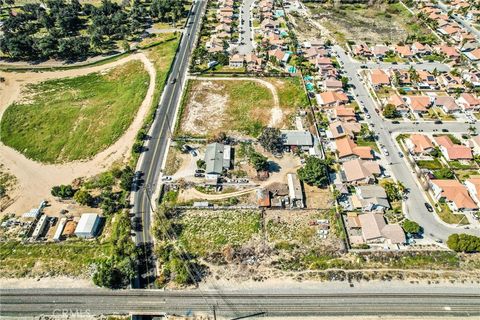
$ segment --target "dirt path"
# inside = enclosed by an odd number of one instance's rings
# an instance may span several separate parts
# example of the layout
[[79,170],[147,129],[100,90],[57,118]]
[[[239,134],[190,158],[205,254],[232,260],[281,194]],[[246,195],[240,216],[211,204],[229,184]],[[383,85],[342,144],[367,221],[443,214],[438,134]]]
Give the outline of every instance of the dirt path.
[[273,98],[274,102],[271,111],[271,117],[268,126],[272,127],[277,125],[281,123],[283,116],[283,111],[280,107],[280,103],[278,94],[277,89],[273,84],[265,80],[257,78],[246,78],[224,77],[191,77],[191,79],[199,80],[204,81],[214,80],[241,81],[254,81],[259,83],[267,87],[271,91]]
[[216,200],[220,200],[229,198],[244,195],[255,191],[260,187],[254,187],[256,188],[252,188],[244,190],[229,193],[221,194],[209,194],[203,193],[192,187],[189,191],[189,198],[194,199]]
[[89,160],[72,162],[63,164],[44,164],[28,159],[22,154],[0,142],[0,163],[4,164],[17,178],[18,184],[16,192],[12,196],[16,201],[4,211],[20,214],[36,206],[44,199],[49,200],[52,205],[49,210],[58,211],[65,205],[55,201],[50,192],[52,186],[60,184],[67,184],[76,178],[95,175],[105,170],[115,162],[124,161],[130,153],[136,134],[141,127],[151,105],[155,87],[156,72],[154,66],[143,53],[138,53],[108,64],[86,68],[38,73],[34,72],[20,73],[12,73],[0,72],[0,76],[4,77],[6,81],[0,84],[0,119],[8,106],[19,98],[23,85],[40,82],[51,79],[80,76],[113,68],[133,60],[140,60],[143,64],[150,77],[150,83],[145,97],[131,125],[121,137],[112,145]]

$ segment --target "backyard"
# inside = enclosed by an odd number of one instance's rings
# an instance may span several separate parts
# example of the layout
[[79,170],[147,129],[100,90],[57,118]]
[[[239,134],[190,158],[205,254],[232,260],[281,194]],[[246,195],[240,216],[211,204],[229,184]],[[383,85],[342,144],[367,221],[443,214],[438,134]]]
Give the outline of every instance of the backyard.
[[43,162],[55,163],[90,158],[116,141],[131,124],[146,94],[149,83],[149,76],[142,63],[138,61],[132,61],[103,73],[94,73],[74,78],[65,78],[28,85],[21,98],[7,108],[3,116],[1,124],[1,130],[2,142],[22,153],[31,159]]

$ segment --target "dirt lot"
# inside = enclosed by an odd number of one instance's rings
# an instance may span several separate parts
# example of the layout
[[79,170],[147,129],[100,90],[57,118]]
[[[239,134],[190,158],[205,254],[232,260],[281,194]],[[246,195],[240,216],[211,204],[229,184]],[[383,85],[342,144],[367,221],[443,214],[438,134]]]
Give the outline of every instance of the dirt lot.
[[314,209],[329,209],[333,207],[333,198],[331,193],[329,189],[322,189],[304,184],[304,191],[306,198],[306,204],[307,208]]
[[[293,99],[289,99],[283,94],[278,92],[278,87],[282,87],[286,84],[280,81],[245,78],[195,78],[189,82],[187,95],[183,109],[179,131],[179,135],[202,136],[212,136],[222,131],[226,131],[243,136],[257,136],[265,125],[282,128],[288,126],[288,117],[300,103]],[[290,91],[297,89],[292,82]],[[295,97],[300,96],[296,93]]]
[[384,1],[375,1],[374,3],[366,5],[360,4],[354,4],[330,5],[315,3],[308,3],[307,6],[310,10],[312,19],[322,24],[340,43],[344,43],[349,40],[357,41],[364,41],[372,43],[395,43],[405,40],[407,36],[422,37],[431,39],[435,39],[431,32],[427,29],[420,26],[416,18],[411,15],[401,4],[397,3],[391,4]]

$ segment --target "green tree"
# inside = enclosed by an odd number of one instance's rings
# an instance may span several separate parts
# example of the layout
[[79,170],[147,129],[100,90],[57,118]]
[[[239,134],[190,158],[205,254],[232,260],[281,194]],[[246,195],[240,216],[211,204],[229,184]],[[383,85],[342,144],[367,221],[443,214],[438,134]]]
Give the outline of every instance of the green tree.
[[63,199],[70,198],[74,195],[74,191],[71,185],[59,185],[61,186],[56,186],[52,187],[51,192],[52,195]]
[[413,234],[417,234],[420,233],[421,229],[420,225],[414,221],[406,219],[405,219],[402,225],[403,230],[407,233]]
[[449,168],[440,168],[442,169],[435,170],[433,173],[436,179],[453,179],[455,176],[453,171]]
[[447,244],[450,249],[458,252],[462,252],[471,253],[480,251],[480,238],[472,235],[464,234],[453,234],[448,237]]
[[73,197],[76,202],[81,205],[86,205],[88,206],[92,204],[93,202],[93,198],[88,191],[82,189],[75,192],[74,197]]
[[278,153],[282,152],[283,148],[283,143],[280,130],[277,128],[265,127],[262,132],[262,133],[258,139],[259,142],[262,146],[266,150],[272,153]]
[[324,160],[314,157],[308,157],[306,160],[305,166],[301,168],[297,171],[300,179],[301,180],[310,185],[319,186],[319,187],[328,185],[329,179],[328,175],[330,170],[331,160]]
[[389,119],[396,118],[399,116],[398,112],[393,104],[388,104],[384,107],[383,111],[383,115],[384,117]]
[[264,171],[268,170],[269,166],[267,157],[266,157],[261,154],[257,152],[254,151],[250,153],[249,157],[249,161],[254,167],[257,171]]

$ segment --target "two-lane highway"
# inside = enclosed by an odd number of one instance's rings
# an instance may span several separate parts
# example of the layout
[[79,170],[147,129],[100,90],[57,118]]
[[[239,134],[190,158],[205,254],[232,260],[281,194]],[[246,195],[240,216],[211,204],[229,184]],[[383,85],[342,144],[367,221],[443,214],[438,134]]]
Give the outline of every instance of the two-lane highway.
[[155,118],[149,133],[149,139],[141,156],[137,170],[143,173],[143,183],[138,190],[134,192],[132,213],[142,221],[142,225],[141,230],[135,232],[135,244],[145,246],[152,243],[151,230],[151,217],[155,199],[152,198],[159,185],[163,161],[168,151],[168,145],[173,132],[175,117],[182,93],[188,70],[189,60],[197,37],[197,33],[200,29],[201,25],[202,15],[206,2],[203,0],[196,0],[193,5],[174,60],[172,66],[171,71],[160,102],[155,115]]

